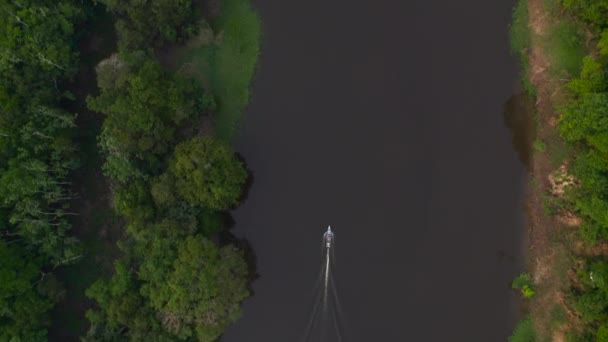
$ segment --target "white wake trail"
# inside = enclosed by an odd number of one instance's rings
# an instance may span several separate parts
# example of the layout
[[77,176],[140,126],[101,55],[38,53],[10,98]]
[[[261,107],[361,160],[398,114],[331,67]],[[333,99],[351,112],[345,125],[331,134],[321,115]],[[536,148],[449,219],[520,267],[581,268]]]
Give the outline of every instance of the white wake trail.
[[325,312],[327,310],[328,294],[328,290],[329,288],[328,283],[329,279],[330,261],[330,257],[329,248],[327,248],[326,253],[325,277],[324,280],[324,293],[323,304]]

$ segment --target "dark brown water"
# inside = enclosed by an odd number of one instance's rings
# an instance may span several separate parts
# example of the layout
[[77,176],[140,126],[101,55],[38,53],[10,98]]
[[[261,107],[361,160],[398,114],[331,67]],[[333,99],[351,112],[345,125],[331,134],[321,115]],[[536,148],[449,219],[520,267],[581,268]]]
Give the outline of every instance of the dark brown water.
[[502,116],[517,77],[515,59],[509,54],[507,30],[513,1],[463,0],[373,1],[349,0],[253,0],[263,20],[264,39],[260,67],[244,125],[236,144],[256,178],[247,201],[235,214],[235,234],[250,240],[256,254],[259,278],[254,284],[255,295],[244,303],[244,317],[226,333],[224,342],[296,342],[304,331],[320,262],[319,245],[323,231],[329,223],[336,232],[335,277],[345,319],[344,329],[350,341],[505,341],[518,315],[516,296],[508,286],[521,267],[522,212],[525,170],[511,144],[511,136]]

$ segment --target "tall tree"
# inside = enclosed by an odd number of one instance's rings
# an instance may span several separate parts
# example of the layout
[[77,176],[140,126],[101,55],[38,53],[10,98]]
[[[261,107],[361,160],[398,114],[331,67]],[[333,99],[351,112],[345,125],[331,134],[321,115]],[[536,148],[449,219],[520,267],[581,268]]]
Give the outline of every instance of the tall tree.
[[235,156],[228,146],[220,142],[207,137],[203,138],[197,137],[179,144],[175,149],[170,165],[169,170],[175,178],[176,191],[187,202],[207,208],[217,210],[223,210],[237,204],[247,177],[247,173],[243,165]]
[[[240,315],[240,302],[249,295],[246,286],[247,267],[240,252],[231,245],[218,248],[210,241],[200,235],[194,235],[180,241],[177,246],[177,258],[173,259],[172,267],[166,271],[166,278],[162,281],[149,282],[142,288],[142,292],[148,296],[164,328],[181,339],[195,338],[201,341],[215,341],[229,324],[235,321]],[[140,271],[140,275],[144,281],[148,273]]]

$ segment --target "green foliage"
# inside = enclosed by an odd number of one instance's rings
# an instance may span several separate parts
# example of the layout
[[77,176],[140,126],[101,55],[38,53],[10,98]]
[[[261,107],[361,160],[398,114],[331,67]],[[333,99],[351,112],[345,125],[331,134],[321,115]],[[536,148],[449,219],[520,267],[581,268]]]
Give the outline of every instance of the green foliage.
[[514,331],[513,335],[509,337],[509,342],[536,342],[536,334],[532,320],[530,318],[526,318],[519,321]]
[[572,92],[579,96],[588,93],[602,92],[606,90],[606,86],[605,71],[603,66],[600,62],[595,60],[590,56],[586,56],[583,60],[582,71],[581,69],[580,77],[569,82],[567,86]]
[[544,153],[546,148],[546,144],[541,140],[538,140],[538,139],[534,141],[533,146],[536,151],[542,153]]
[[559,121],[559,127],[562,135],[568,142],[577,142],[584,141],[603,152],[608,151],[607,135],[608,123],[608,93],[588,93],[581,96],[571,104],[566,107]]
[[159,46],[166,42],[182,41],[194,34],[196,29],[197,11],[194,0],[151,0],[147,1],[131,0],[99,0],[117,17],[116,28],[118,36],[120,49],[125,51]]
[[583,331],[583,332],[570,329],[564,334],[564,338],[565,342],[596,342],[596,341],[592,333],[587,330]]
[[175,184],[177,193],[190,204],[198,205],[208,208],[218,210],[226,209],[236,204],[241,194],[241,190],[247,178],[247,173],[242,163],[236,159],[233,152],[224,144],[208,138],[195,138],[177,145],[170,166],[170,172],[175,178]]
[[90,310],[87,315],[92,324],[88,337],[106,340],[122,337],[132,341],[152,338],[156,340],[195,339],[202,341],[215,341],[228,325],[240,316],[240,302],[249,295],[246,286],[247,268],[239,251],[232,246],[217,247],[210,241],[200,235],[190,236],[184,239],[173,233],[170,226],[157,226],[157,232],[135,249],[146,255],[137,272],[130,271],[122,261],[116,264],[115,273],[110,280],[98,280],[87,292],[87,296],[99,302],[100,310]]
[[608,325],[604,324],[605,325],[600,326],[597,331],[596,334],[596,342],[608,342]]
[[[222,3],[223,14],[217,21],[218,33],[212,46],[204,46],[205,77],[196,74],[198,83],[180,69],[176,74],[163,69],[150,53],[135,50],[181,39],[195,33],[194,24],[198,19],[190,1],[151,0],[147,2],[104,0],[109,9],[118,16],[117,27],[121,51],[98,65],[96,76],[101,95],[88,99],[89,108],[106,115],[98,143],[106,156],[104,172],[113,179],[113,206],[126,222],[128,237],[119,244],[125,255],[116,265],[113,276],[96,282],[87,292],[88,296],[98,302],[99,307],[86,313],[92,326],[84,340],[101,341],[162,341],[185,340],[215,341],[240,314],[240,302],[249,295],[246,288],[247,267],[241,252],[231,245],[218,246],[207,238],[223,230],[224,222],[220,211],[236,205],[247,177],[243,163],[238,160],[228,146],[209,137],[192,137],[198,132],[190,127],[200,126],[198,115],[216,110],[215,97],[220,103],[218,126],[222,126],[222,112],[240,113],[247,101],[248,87],[258,53],[259,22],[247,3],[241,0]],[[195,26],[210,31],[210,27],[199,21]]]
[[[601,34],[597,46],[600,58],[588,56],[583,59],[580,75],[567,84],[573,95],[564,109],[559,121],[560,134],[574,151],[568,172],[574,176],[575,184],[566,194],[569,201],[569,210],[573,210],[584,219],[579,233],[585,242],[592,244],[608,237],[608,98],[606,79],[606,61],[605,57],[608,53],[608,0],[563,0],[564,7],[587,24],[586,26]],[[567,341],[608,341],[608,262],[605,258],[595,259],[586,258],[584,267],[579,270],[579,285],[571,289],[569,303],[583,322],[582,331],[570,332]],[[579,48],[576,45],[582,46],[582,37],[575,39],[574,24],[570,24],[571,28],[558,32],[560,39],[569,42],[561,45],[571,47],[562,49],[561,58],[570,62],[561,63],[572,75]]]
[[71,211],[68,204],[75,198],[68,177],[79,164],[75,158],[77,151],[71,139],[77,117],[61,108],[68,98],[64,85],[75,73],[78,60],[74,30],[83,16],[80,6],[70,1],[56,1],[52,2],[37,0],[11,1],[0,0],[0,150],[0,225],[3,231],[0,241],[0,341],[42,341],[46,339],[46,328],[49,322],[47,313],[62,296],[64,291],[50,270],[54,270],[59,266],[74,262],[81,257],[81,248],[74,237],[69,236]]
[[[188,237],[177,245],[177,256],[163,281],[149,283],[142,288],[142,293],[146,294],[150,299],[152,307],[158,312],[164,328],[172,334],[182,339],[195,337],[201,341],[214,341],[220,336],[227,325],[237,319],[240,315],[240,302],[247,297],[246,282],[247,268],[239,251],[231,246],[226,246],[219,249],[211,242],[199,235]],[[146,280],[146,273],[140,272],[142,279]]]
[[598,42],[597,47],[601,56],[608,56],[608,29],[604,29],[601,34],[601,36]]
[[47,311],[51,309],[55,302],[59,298],[56,294],[61,290],[54,290],[50,287],[44,287],[45,283],[41,281],[41,259],[14,244],[10,245],[0,240],[0,341],[42,341],[46,339],[46,329],[49,321]]
[[574,296],[575,300],[574,303],[574,307],[579,314],[582,320],[587,323],[592,323],[598,321],[606,321],[608,318],[608,314],[605,312],[608,307],[606,304],[608,300],[605,293],[596,289],[592,289],[587,292],[576,293]]
[[520,291],[525,298],[531,298],[534,296],[535,292],[533,288],[534,287],[531,276],[526,273],[522,273],[515,278],[512,283],[512,288]]
[[608,24],[608,0],[563,0],[563,6],[573,12],[584,20],[590,23],[603,27]]
[[67,2],[59,2],[53,6],[41,1],[27,1],[19,4],[4,1],[0,3],[4,17],[0,24],[0,102],[0,207],[5,208],[8,221],[7,229],[13,234],[22,236],[32,245],[40,248],[41,253],[57,265],[75,257],[79,252],[74,239],[67,237],[65,233],[70,229],[68,203],[74,196],[67,189],[70,183],[66,179],[68,175],[77,165],[74,148],[70,136],[75,124],[75,116],[57,107],[61,93],[57,85],[72,75],[77,55],[73,50],[74,42],[74,22],[80,18],[80,10]]
[[134,275],[124,263],[118,261],[115,266],[115,272],[110,280],[97,280],[85,293],[90,298],[95,299],[99,306],[100,310],[87,310],[87,317],[92,324],[87,337],[93,340],[104,341],[111,341],[120,340],[127,333],[131,341],[139,341],[150,340],[157,341],[170,340],[162,331],[151,310],[139,292],[139,284]]
[[19,94],[30,94],[35,89],[47,95],[53,93],[52,88],[48,86],[49,82],[56,82],[64,77],[73,73],[77,55],[74,49],[74,23],[80,20],[82,16],[81,10],[69,1],[59,1],[54,3],[38,0],[29,0],[17,2],[2,0],[0,6],[3,10],[0,22],[0,84],[9,85]]
[[171,75],[162,69],[158,62],[136,54],[126,57],[133,60],[129,62],[115,56],[101,63],[97,68],[98,82],[101,92],[99,96],[88,99],[88,106],[92,110],[104,113],[107,117],[104,122],[99,140],[101,148],[106,154],[106,162],[103,167],[106,175],[122,183],[135,179],[146,179],[148,174],[157,174],[162,166],[162,160],[171,149],[177,128],[182,124],[204,110],[204,99],[202,89],[191,79],[184,78],[178,75]]
[[579,272],[579,278],[582,288],[574,289],[571,295],[573,306],[583,321],[588,323],[603,322],[607,322],[608,318],[608,261],[604,260],[598,260],[589,263],[584,269]]

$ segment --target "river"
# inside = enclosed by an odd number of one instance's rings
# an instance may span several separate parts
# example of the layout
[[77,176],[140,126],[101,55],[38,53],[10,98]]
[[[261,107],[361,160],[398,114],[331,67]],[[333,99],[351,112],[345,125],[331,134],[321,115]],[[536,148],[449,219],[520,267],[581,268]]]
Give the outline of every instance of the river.
[[255,178],[247,200],[234,214],[234,235],[249,240],[256,255],[258,278],[253,285],[254,295],[243,304],[243,317],[226,332],[223,342],[296,342],[304,331],[321,258],[319,248],[321,237],[329,223],[335,232],[335,277],[344,315],[344,329],[349,341],[506,341],[519,315],[517,296],[509,287],[511,279],[521,271],[526,171],[513,148],[503,114],[517,82],[516,60],[509,52],[508,29],[513,1],[463,0],[364,1],[360,0],[253,0],[262,20],[264,37],[259,67],[253,89],[253,96],[236,143],[237,151],[244,157]]

